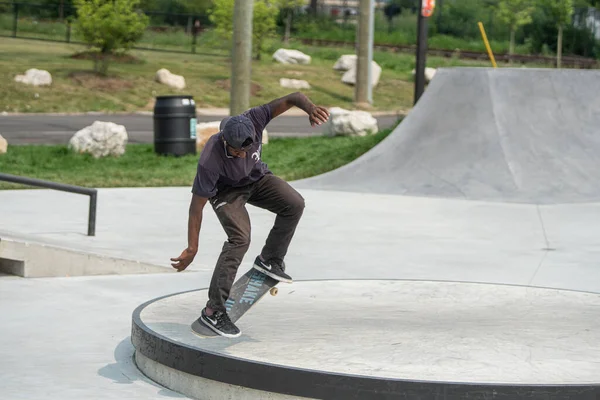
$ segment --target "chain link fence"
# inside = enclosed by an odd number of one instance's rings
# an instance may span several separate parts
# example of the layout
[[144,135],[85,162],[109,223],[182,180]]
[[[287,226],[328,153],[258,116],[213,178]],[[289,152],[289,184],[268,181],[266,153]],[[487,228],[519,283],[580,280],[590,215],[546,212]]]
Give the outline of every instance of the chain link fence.
[[[477,22],[482,21],[495,54],[505,54],[508,50],[510,33],[508,28],[498,20],[492,8],[481,5],[488,0],[438,0],[434,15],[429,20],[429,49],[438,49],[485,52]],[[78,43],[83,42],[75,27],[75,10],[67,0],[56,0],[60,3],[41,4],[0,2],[0,36]],[[150,18],[150,24],[141,40],[136,45],[135,49],[140,49],[194,53],[198,52],[224,55],[228,47],[214,35],[207,34],[206,30],[212,26],[207,14],[197,15],[143,10]],[[321,0],[317,2],[316,15],[311,13],[308,5],[297,9],[295,14],[292,37],[300,39],[315,39],[350,42],[355,42],[358,0]],[[375,0],[375,43],[382,45],[414,45],[416,41],[417,9],[414,5],[395,10],[387,1]],[[573,22],[564,29],[563,54],[600,59],[600,11],[593,8],[577,8],[573,16]],[[516,54],[535,54],[549,56],[556,53],[556,27],[551,21],[545,20],[541,11],[534,14],[534,22],[519,29],[516,34]],[[278,20],[279,30],[283,30],[281,15]],[[406,0],[406,4],[412,4],[413,0]]]

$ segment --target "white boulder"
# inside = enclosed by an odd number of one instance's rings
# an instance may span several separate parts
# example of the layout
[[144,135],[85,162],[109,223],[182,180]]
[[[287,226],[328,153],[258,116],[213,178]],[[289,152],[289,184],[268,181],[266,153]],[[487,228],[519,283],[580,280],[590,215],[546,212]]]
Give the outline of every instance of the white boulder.
[[286,49],[280,48],[273,54],[273,58],[277,61],[284,64],[311,64],[311,57],[298,50],[292,49]]
[[26,71],[25,75],[17,75],[14,81],[35,86],[47,86],[52,84],[52,75],[47,71],[33,68]]
[[310,84],[306,81],[305,80],[301,80],[285,78],[280,78],[280,84],[282,87],[294,89],[309,89],[311,88]]
[[[427,67],[426,66],[424,76],[425,74],[425,79],[426,83],[429,83],[434,78],[436,71],[436,69],[435,68]],[[414,77],[416,73],[416,71],[414,68],[412,71],[412,76]]]
[[[351,68],[344,73],[341,79],[343,83],[352,85],[356,85],[356,72],[357,68],[355,63]],[[381,75],[382,69],[375,61],[372,61],[371,76],[371,83],[373,87],[377,86]]]
[[[218,121],[213,121],[202,123],[198,123],[196,126],[196,147],[197,153],[201,151],[210,137],[219,132],[220,120]],[[262,144],[268,144],[268,133],[266,129],[263,130]]]
[[348,54],[346,55],[342,55],[336,62],[333,67],[334,70],[342,71],[346,71],[352,68],[356,63],[357,56],[354,54]]
[[96,121],[90,126],[88,126],[77,132],[69,141],[69,147],[75,151],[82,153],[88,153],[97,158],[108,156],[119,156],[124,154],[126,145],[128,141],[128,136],[125,127],[111,122]]
[[171,73],[168,69],[163,68],[158,70],[155,77],[156,81],[162,84],[178,89],[183,89],[186,87],[185,78],[182,76]]
[[0,135],[0,154],[4,154],[6,153],[8,148],[8,144],[7,140],[2,137],[2,135]]
[[365,136],[377,133],[378,131],[378,122],[369,112],[363,111],[353,111],[344,109],[337,107],[332,107],[329,111],[331,116],[325,126],[327,135],[332,136]]

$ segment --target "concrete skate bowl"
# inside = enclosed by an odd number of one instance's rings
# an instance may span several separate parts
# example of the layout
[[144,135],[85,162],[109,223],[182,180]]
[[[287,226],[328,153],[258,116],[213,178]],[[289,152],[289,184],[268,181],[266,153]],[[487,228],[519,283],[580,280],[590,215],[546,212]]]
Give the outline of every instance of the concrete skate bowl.
[[296,187],[315,189],[441,197],[508,202],[544,204],[590,202],[600,200],[600,77],[600,71],[588,70],[455,68],[443,68],[438,71],[415,107],[390,136],[355,161],[329,173],[296,182]]

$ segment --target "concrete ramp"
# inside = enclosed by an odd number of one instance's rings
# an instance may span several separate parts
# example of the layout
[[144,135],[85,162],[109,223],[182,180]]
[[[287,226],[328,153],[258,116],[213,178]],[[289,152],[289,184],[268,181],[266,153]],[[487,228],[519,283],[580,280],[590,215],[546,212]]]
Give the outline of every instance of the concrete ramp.
[[600,71],[587,70],[453,68],[440,69],[413,110],[387,139],[355,161],[332,172],[297,182],[295,186],[302,188],[460,198],[482,200],[545,204],[599,201],[600,194]]

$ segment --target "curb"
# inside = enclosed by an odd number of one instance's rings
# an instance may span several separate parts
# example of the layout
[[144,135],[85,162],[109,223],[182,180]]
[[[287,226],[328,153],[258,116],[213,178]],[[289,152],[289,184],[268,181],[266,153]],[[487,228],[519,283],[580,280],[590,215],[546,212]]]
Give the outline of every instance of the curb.
[[[5,112],[7,111],[0,113],[0,117],[7,116],[108,116],[112,115],[119,116],[135,115],[150,116],[154,116],[152,111],[115,112],[96,112],[92,111],[88,112],[38,113],[12,112]],[[198,115],[207,116],[224,117],[230,115],[228,108],[198,108],[196,111]],[[406,115],[411,110],[402,109],[397,110],[391,110],[373,111],[369,113],[374,117]],[[299,109],[290,109],[279,117],[302,116],[306,116],[305,112]]]

